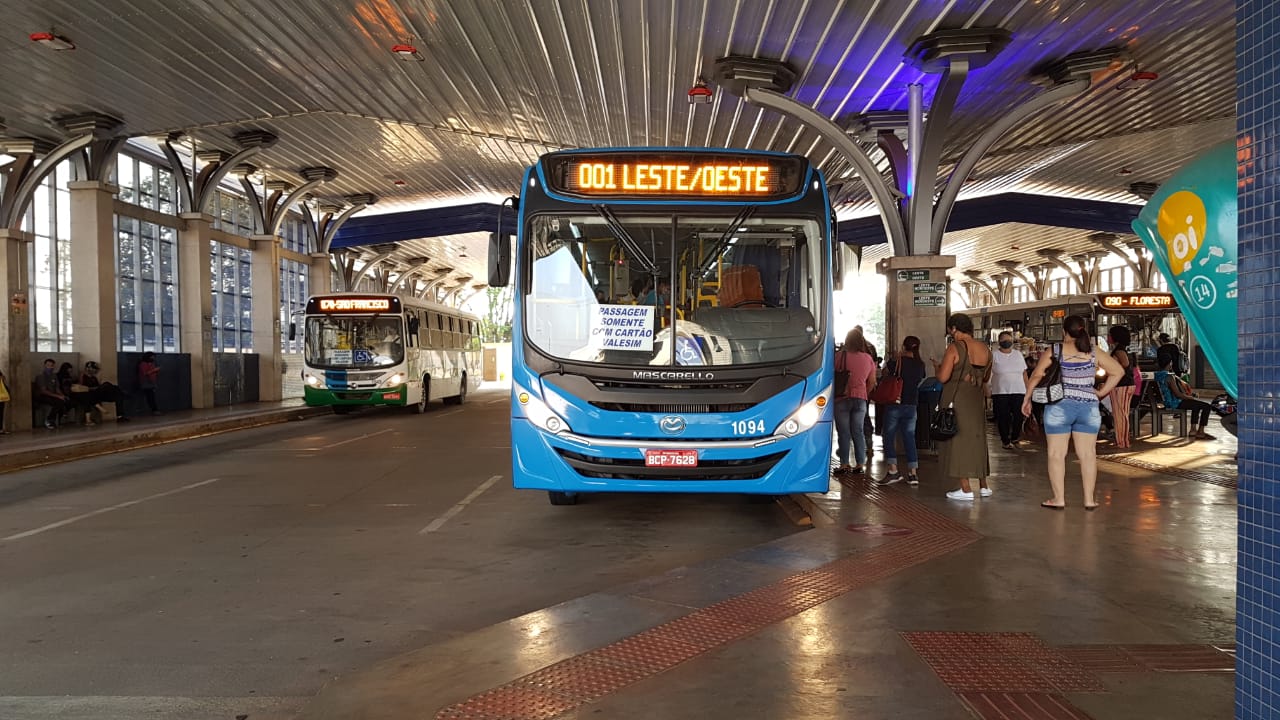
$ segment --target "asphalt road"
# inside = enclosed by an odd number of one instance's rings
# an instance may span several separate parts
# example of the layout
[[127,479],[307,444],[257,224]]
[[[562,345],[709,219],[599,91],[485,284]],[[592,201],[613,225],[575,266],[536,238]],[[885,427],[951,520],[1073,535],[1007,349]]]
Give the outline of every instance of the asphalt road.
[[151,718],[286,718],[329,679],[411,650],[599,590],[735,551],[797,531],[775,504],[752,504],[740,496],[596,495],[573,507],[551,507],[544,494],[511,489],[507,392],[497,389],[475,393],[461,409],[436,405],[424,416],[386,410],[325,417],[25,471],[15,480],[53,482],[69,473],[92,475],[93,484],[0,506],[0,717],[7,720]]

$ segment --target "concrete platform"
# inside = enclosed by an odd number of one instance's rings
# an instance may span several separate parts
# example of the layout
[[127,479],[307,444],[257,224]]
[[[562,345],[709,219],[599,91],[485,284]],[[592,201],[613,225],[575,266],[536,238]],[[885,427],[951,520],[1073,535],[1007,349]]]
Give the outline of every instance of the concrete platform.
[[1080,508],[1078,468],[1068,470],[1068,511],[1039,508],[1048,491],[1042,447],[1032,444],[1007,452],[991,437],[994,496],[969,502],[948,501],[931,459],[923,462],[919,488],[851,479],[803,502],[824,518],[811,530],[577,599],[398,657],[329,683],[298,717],[308,720],[426,718],[457,720],[548,718],[963,718],[1117,720],[1138,717],[1224,719],[1232,716],[1235,555],[1235,501],[1228,459],[1234,443],[1226,436],[1211,444],[1159,437],[1102,462],[1097,513]]
[[237,430],[331,414],[330,409],[306,407],[300,399],[262,403],[172,412],[157,416],[137,416],[126,422],[109,422],[92,426],[65,426],[55,430],[37,429],[0,436],[0,473],[80,459]]

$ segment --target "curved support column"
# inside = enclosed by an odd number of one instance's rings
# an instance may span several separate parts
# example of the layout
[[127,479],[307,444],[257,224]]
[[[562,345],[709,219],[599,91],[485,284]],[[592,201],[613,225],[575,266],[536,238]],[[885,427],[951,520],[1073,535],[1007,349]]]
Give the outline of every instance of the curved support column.
[[846,156],[854,165],[876,204],[892,248],[896,254],[907,254],[907,236],[892,193],[867,153],[836,124],[816,111],[783,94],[771,90],[756,88],[746,88],[743,92],[744,99],[791,116],[820,134]]
[[[0,227],[17,230],[20,225],[36,189],[61,161],[72,157],[94,140],[93,134],[85,134],[67,140],[57,146],[42,158],[38,163],[34,163],[32,158],[12,170],[0,208]],[[19,170],[23,174],[11,174]]]
[[261,150],[261,146],[245,147],[219,163],[213,163],[205,167],[196,178],[192,190],[191,195],[197,204],[194,208],[187,210],[191,212],[202,212],[222,181],[231,170],[241,164]]
[[355,214],[369,206],[364,203],[356,203],[335,217],[331,215],[325,217],[320,223],[318,238],[320,244],[317,249],[321,252],[329,253],[334,238],[339,229]]
[[181,137],[181,133],[171,133],[161,144],[161,149],[167,160],[174,176],[179,195],[179,213],[194,213],[194,202],[191,178],[171,143]]
[[381,253],[365,265],[352,279],[346,289],[348,291],[355,291],[358,287],[365,277],[369,276],[378,265],[390,257],[391,253]]
[[[945,227],[964,182],[988,150],[1007,132],[1019,123],[1052,106],[1083,93],[1090,87],[1090,80],[1086,77],[1060,84],[1034,97],[1008,113],[991,125],[986,130],[965,153],[950,175],[933,214],[930,242],[931,252],[940,252]],[[930,117],[930,126],[934,127],[934,118]]]
[[327,180],[321,179],[316,179],[306,182],[295,190],[273,207],[263,209],[269,214],[264,216],[265,235],[278,235],[282,224],[292,206],[305,197],[308,192]]
[[934,96],[924,134],[923,144],[917,157],[917,165],[911,169],[913,186],[908,211],[907,231],[910,243],[909,255],[939,254],[941,246],[935,247],[931,243],[934,197],[938,174],[938,165],[952,113],[969,71],[970,63],[965,57],[955,57],[950,60]]

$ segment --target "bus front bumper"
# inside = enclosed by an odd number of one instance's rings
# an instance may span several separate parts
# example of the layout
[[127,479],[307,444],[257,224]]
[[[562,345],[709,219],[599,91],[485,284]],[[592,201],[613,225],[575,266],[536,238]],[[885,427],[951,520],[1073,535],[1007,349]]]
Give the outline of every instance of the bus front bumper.
[[406,406],[407,386],[403,385],[389,388],[346,390],[313,387],[308,385],[304,387],[304,400],[307,406],[362,406],[379,405]]
[[[796,437],[777,437],[775,441],[752,447],[752,443],[687,440],[682,442],[621,439],[599,442],[543,432],[524,418],[512,420],[512,446],[515,488],[568,492],[663,492],[784,494],[800,492],[825,492],[829,489],[832,423],[823,421]],[[646,450],[674,450],[697,450],[697,467],[646,467]]]

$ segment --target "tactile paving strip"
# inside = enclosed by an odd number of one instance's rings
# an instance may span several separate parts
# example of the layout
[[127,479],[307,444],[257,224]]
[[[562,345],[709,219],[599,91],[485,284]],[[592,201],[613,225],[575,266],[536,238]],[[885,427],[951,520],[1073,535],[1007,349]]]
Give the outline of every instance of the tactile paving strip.
[[944,683],[955,692],[1034,693],[1061,692],[1103,692],[1107,689],[1100,679],[1065,655],[1046,645],[1035,635],[1022,633],[904,632],[904,638],[933,669]]
[[968,535],[975,534],[972,528],[938,513],[915,499],[904,489],[895,490],[893,486],[886,487],[878,485],[868,478],[840,478],[842,486],[858,493],[872,504],[892,516],[895,523],[913,530]]
[[870,500],[891,515],[897,524],[931,532],[917,532],[725,600],[604,647],[562,661],[441,710],[435,716],[437,720],[546,720],[667,670],[698,655],[741,638],[861,587],[964,547],[981,537],[968,527],[940,516],[906,495],[884,493],[875,487],[862,489]]
[[1172,476],[1194,480],[1231,489],[1238,489],[1238,474],[1227,471],[1217,472],[1206,469],[1193,470],[1162,465],[1146,461],[1125,454],[1099,454],[1097,459]]
[[976,716],[985,720],[1092,720],[1091,716],[1072,705],[1059,695],[1048,693],[1018,693],[967,692],[958,694],[962,701]]
[[1119,645],[1119,649],[1150,670],[1160,672],[1235,672],[1235,658],[1234,653],[1211,645]]

